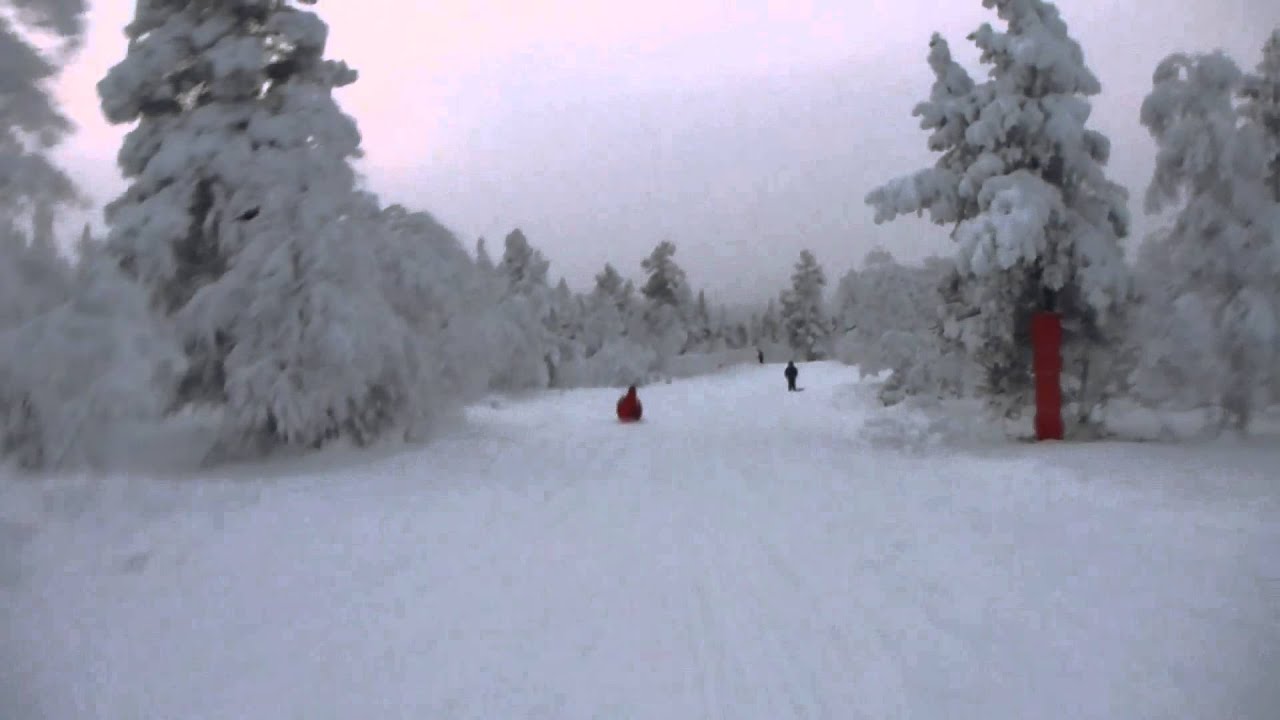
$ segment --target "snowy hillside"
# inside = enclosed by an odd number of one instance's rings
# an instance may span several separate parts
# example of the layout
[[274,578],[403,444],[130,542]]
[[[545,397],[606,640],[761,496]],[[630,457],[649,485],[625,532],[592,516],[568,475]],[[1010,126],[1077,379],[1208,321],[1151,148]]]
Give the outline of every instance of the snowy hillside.
[[1117,718],[1275,718],[1280,646],[1280,449],[1258,445],[956,444],[934,436],[906,410],[881,408],[855,370],[834,364],[803,365],[799,393],[786,393],[780,366],[744,366],[716,375],[642,388],[645,422],[623,427],[611,418],[615,390],[554,391],[472,407],[468,426],[423,449],[383,456],[318,454],[296,464],[221,471],[220,477],[191,479],[94,478],[0,482],[0,718],[120,718],[826,718]]

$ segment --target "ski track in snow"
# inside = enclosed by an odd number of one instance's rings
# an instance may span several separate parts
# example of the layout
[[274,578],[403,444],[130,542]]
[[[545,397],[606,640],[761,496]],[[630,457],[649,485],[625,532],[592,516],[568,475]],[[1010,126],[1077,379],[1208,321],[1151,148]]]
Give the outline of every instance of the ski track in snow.
[[[1280,705],[1280,481],[1280,451],[1260,447],[1183,449],[1143,445],[999,446],[978,452],[945,445],[886,448],[863,424],[886,415],[849,367],[812,363],[801,370],[806,393],[786,393],[780,366],[750,367],[641,389],[647,418],[629,427],[612,421],[615,390],[553,392],[471,409],[469,425],[424,449],[347,461],[292,476],[202,478],[178,481],[125,478],[3,483],[0,509],[0,713],[3,718],[811,718],[1117,718],[1273,718]],[[1232,478],[1249,487],[1223,495]]]

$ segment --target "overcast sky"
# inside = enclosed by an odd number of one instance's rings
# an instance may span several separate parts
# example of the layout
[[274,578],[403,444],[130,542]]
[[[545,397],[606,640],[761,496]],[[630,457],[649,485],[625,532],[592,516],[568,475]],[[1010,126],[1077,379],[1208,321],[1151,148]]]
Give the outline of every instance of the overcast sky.
[[[933,78],[925,61],[930,33],[940,30],[976,77],[983,72],[965,35],[996,16],[977,0],[649,0],[643,3],[570,0],[321,0],[315,8],[331,25],[330,57],[344,59],[362,73],[358,83],[339,92],[339,101],[360,123],[367,155],[360,166],[369,186],[386,200],[430,211],[456,231],[468,248],[483,234],[496,256],[507,231],[518,226],[552,260],[552,275],[584,289],[607,260],[636,278],[640,260],[659,240],[672,239],[693,284],[726,301],[753,301],[780,291],[801,248],[812,249],[833,281],[878,244],[906,261],[949,250],[944,232],[914,218],[876,227],[863,198],[874,185],[932,162],[911,108],[927,95]],[[1058,4],[1104,89],[1094,106],[1093,126],[1113,139],[1112,177],[1130,188],[1138,236],[1150,227],[1140,212],[1155,150],[1136,118],[1156,63],[1171,51],[1223,49],[1249,69],[1257,64],[1264,39],[1280,22],[1277,0],[1075,0]],[[91,0],[88,43],[60,83],[60,96],[79,129],[59,155],[99,206],[123,189],[113,161],[125,129],[104,124],[94,85],[126,51],[122,32],[134,5],[126,0]]]

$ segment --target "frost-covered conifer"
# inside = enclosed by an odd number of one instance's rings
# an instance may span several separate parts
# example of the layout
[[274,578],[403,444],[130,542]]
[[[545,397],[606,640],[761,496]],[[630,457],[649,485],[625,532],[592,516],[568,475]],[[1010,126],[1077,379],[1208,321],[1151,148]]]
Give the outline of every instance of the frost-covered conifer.
[[676,246],[670,241],[663,241],[657,245],[650,255],[641,262],[642,270],[648,275],[640,291],[645,300],[643,314],[647,344],[654,348],[662,358],[672,357],[687,347],[688,338],[687,317],[692,300],[692,292],[688,285],[685,272],[675,261]]
[[1263,136],[1267,157],[1267,174],[1266,183],[1275,202],[1280,203],[1280,28],[1270,35],[1263,48],[1262,59],[1257,66],[1255,72],[1247,74],[1243,79],[1240,94],[1242,98],[1241,111],[1249,123],[1256,127]]
[[511,390],[549,387],[555,371],[556,337],[548,328],[552,307],[552,292],[548,284],[549,262],[542,253],[531,245],[522,231],[515,229],[505,237],[503,255],[497,266],[500,295],[494,324],[490,330],[494,335],[494,372],[491,383],[494,389]]
[[[73,182],[50,160],[49,153],[73,127],[56,105],[48,85],[82,39],[84,6],[83,0],[0,0],[0,329],[17,325],[67,300],[72,269],[58,251],[52,233],[54,214],[58,208],[79,201]],[[38,36],[47,47],[51,39],[57,43],[44,49],[36,47]]]
[[818,358],[820,346],[829,338],[829,327],[824,310],[824,290],[826,283],[825,273],[810,250],[803,250],[793,272],[791,287],[781,295],[782,312],[781,317],[789,347],[804,360],[814,360]]
[[526,296],[541,295],[541,299],[545,300],[548,287],[548,273],[550,263],[540,251],[532,247],[521,229],[515,229],[505,237],[503,255],[497,269],[506,281],[508,292]]
[[1272,158],[1265,133],[1256,118],[1262,115],[1256,102],[1243,120],[1235,102],[1245,78],[1234,62],[1219,52],[1202,55],[1174,54],[1160,63],[1153,76],[1153,88],[1141,107],[1141,120],[1158,143],[1156,166],[1145,202],[1150,213],[1178,206],[1175,222],[1155,247],[1168,263],[1163,284],[1148,293],[1181,320],[1175,325],[1149,323],[1139,375],[1140,387],[1152,388],[1193,376],[1202,392],[1201,401],[1220,406],[1222,423],[1243,431],[1268,395],[1280,348],[1280,303],[1280,209],[1269,185]]
[[985,368],[987,394],[1008,412],[1018,412],[1030,398],[1029,317],[1037,309],[1061,312],[1076,356],[1065,374],[1084,377],[1088,364],[1110,344],[1106,328],[1122,309],[1127,296],[1128,278],[1119,242],[1128,232],[1126,192],[1103,174],[1111,147],[1105,136],[1086,127],[1090,112],[1089,98],[1101,90],[1055,6],[1043,0],[984,0],[1008,26],[1004,32],[985,24],[969,36],[982,52],[980,60],[991,67],[989,80],[976,84],[952,58],[945,42],[935,34],[928,59],[936,77],[930,99],[915,107],[923,128],[930,131],[929,148],[941,154],[935,166],[888,183],[866,196],[881,223],[902,214],[928,211],[933,222],[952,227],[957,246],[957,290],[949,309],[951,324],[966,323],[964,348]]
[[127,56],[98,84],[103,110],[112,123],[136,123],[118,157],[129,188],[107,207],[109,252],[150,291],[154,304],[178,324],[189,358],[189,369],[176,398],[178,405],[206,401],[225,406],[223,449],[261,451],[277,445],[315,446],[341,435],[365,443],[421,414],[419,365],[408,325],[395,313],[381,286],[375,201],[356,191],[352,160],[360,155],[360,135],[353,120],[338,108],[332,91],[357,79],[345,63],[324,59],[328,28],[318,16],[294,0],[144,0],[126,31],[130,41]]
[[[83,0],[0,0],[0,235],[22,231],[29,239],[40,209],[74,201],[78,198],[73,183],[49,158],[48,152],[70,132],[72,125],[57,107],[48,85],[72,51],[78,48],[82,36],[85,5]],[[57,39],[61,45],[43,51],[36,46],[36,35]]]
[[774,344],[780,341],[782,327],[775,299],[770,298],[763,313],[760,318],[759,331],[757,338],[757,343],[762,345],[769,344]]
[[496,271],[496,267],[492,258],[488,251],[485,238],[481,237],[477,239],[476,248],[476,265],[481,272],[487,275],[494,273]]
[[610,264],[606,264],[601,273],[596,275],[594,288],[583,300],[582,336],[580,345],[581,353],[572,374],[572,384],[588,386],[616,386],[640,382],[654,367],[656,356],[654,351],[638,343],[632,332],[632,325],[636,320],[633,305],[634,287]]

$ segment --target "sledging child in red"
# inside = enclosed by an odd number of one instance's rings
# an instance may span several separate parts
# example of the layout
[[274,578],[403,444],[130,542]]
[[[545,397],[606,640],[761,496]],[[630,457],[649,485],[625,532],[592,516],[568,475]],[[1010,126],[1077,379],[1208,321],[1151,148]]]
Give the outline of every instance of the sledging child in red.
[[631,385],[624,396],[618,400],[616,408],[618,419],[623,422],[633,422],[638,421],[642,418],[643,407],[637,395],[637,390],[635,386]]

